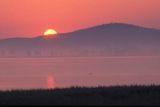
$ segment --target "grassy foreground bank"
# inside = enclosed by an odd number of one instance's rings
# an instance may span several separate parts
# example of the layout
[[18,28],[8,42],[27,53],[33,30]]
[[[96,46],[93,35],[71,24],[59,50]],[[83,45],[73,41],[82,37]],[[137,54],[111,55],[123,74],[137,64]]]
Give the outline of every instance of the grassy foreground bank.
[[68,88],[64,89],[44,90],[24,90],[10,91],[0,92],[0,105],[160,105],[160,86],[116,86],[114,87],[97,87],[93,88],[77,87]]

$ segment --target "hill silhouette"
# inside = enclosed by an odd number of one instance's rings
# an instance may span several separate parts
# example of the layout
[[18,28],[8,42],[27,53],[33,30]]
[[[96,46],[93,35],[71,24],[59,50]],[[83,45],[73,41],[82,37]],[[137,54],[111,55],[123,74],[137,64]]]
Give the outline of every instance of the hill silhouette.
[[106,24],[89,28],[84,29],[73,32],[61,34],[58,34],[58,38],[46,39],[41,36],[34,38],[16,38],[6,39],[0,40],[0,56],[2,57],[13,56],[24,56],[28,57],[35,56],[53,56],[51,57],[58,56],[155,56],[153,55],[159,56],[160,54],[160,30],[156,29],[142,27],[134,25],[129,24],[117,23],[109,23],[111,24]]

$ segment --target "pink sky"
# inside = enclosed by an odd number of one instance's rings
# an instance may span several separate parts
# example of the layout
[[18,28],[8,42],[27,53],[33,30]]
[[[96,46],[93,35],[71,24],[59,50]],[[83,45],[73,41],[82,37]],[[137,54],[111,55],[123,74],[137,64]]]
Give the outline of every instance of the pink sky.
[[60,32],[70,32],[79,29],[111,22],[118,22],[134,24],[140,25],[148,27],[159,28],[160,30],[160,0],[0,0],[0,38],[17,37],[32,37],[40,35],[48,28],[53,28]]

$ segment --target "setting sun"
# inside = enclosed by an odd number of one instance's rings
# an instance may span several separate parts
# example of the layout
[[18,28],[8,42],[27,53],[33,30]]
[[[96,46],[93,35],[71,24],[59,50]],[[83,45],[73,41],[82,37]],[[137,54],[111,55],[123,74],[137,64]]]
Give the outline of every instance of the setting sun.
[[57,33],[57,31],[53,29],[47,29],[44,33],[43,35],[46,37],[54,37]]

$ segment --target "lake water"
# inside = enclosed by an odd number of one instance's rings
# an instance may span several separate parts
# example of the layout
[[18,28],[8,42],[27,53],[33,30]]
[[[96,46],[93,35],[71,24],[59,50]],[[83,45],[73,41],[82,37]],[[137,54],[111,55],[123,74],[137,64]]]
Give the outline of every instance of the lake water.
[[47,88],[50,80],[51,84],[58,88],[74,86],[101,86],[120,85],[143,84],[147,85],[154,84],[160,84],[160,57],[111,57],[107,58],[102,57],[80,58],[62,57],[64,58],[0,58],[0,90],[21,89],[28,89]]

